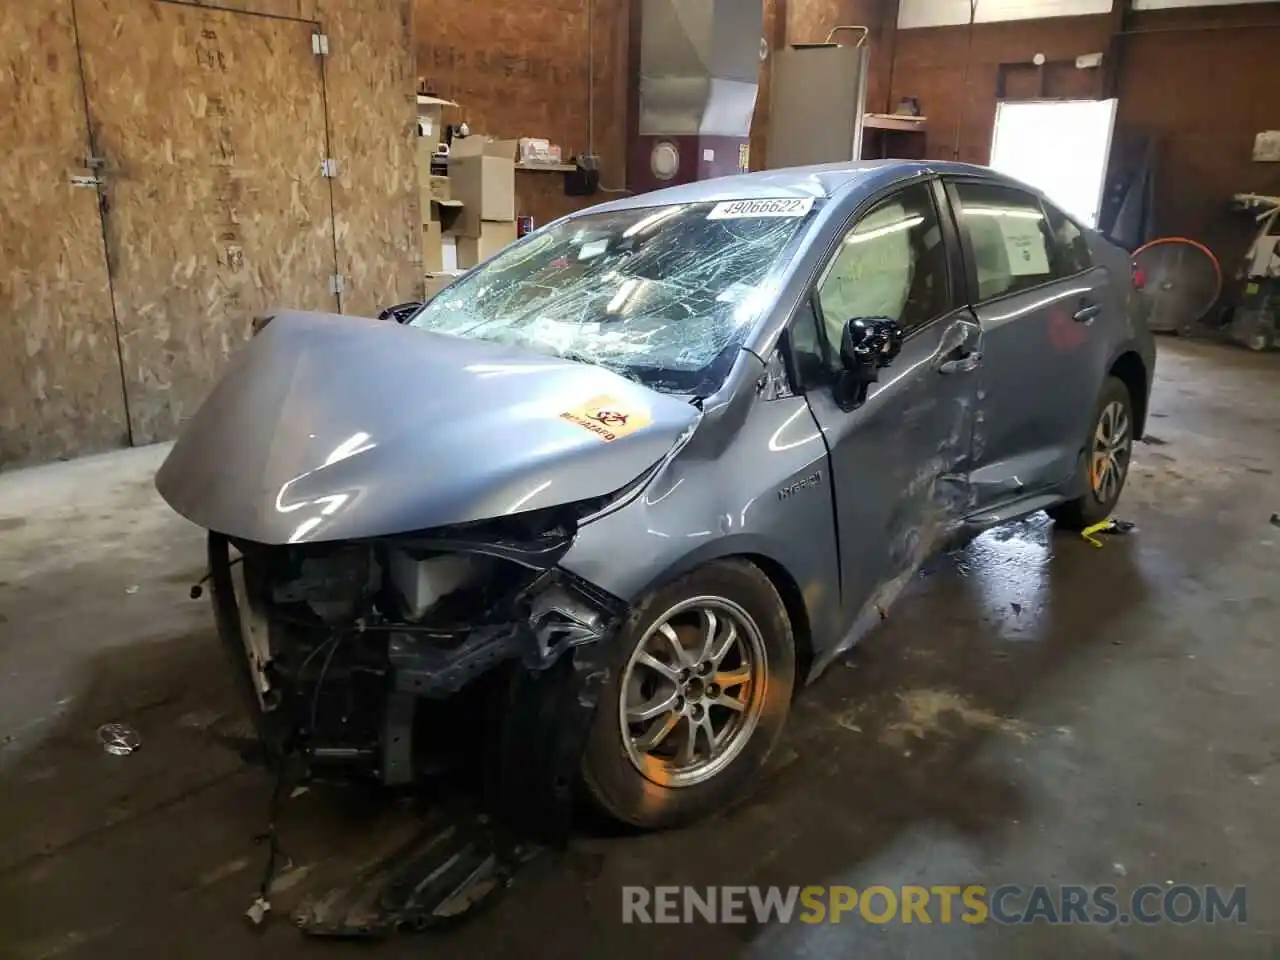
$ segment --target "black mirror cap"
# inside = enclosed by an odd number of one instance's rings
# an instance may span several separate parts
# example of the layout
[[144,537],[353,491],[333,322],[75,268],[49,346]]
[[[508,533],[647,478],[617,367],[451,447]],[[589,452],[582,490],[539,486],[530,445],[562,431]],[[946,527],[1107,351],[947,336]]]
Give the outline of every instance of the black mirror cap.
[[874,377],[875,371],[889,364],[900,352],[904,339],[904,332],[897,322],[887,317],[858,317],[848,320],[842,332],[840,351],[841,361],[846,370]]
[[424,301],[411,301],[389,307],[381,311],[378,316],[378,320],[393,321],[400,324],[406,323],[424,305]]

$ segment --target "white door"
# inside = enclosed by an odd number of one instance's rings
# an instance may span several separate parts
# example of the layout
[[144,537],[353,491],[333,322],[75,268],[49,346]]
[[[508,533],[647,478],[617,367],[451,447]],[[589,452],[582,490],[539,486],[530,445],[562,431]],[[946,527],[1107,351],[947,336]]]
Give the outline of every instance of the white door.
[[1097,226],[1117,105],[1116,99],[1094,100],[1002,102],[998,104],[990,161],[990,167],[1039,189],[1065,211],[1091,227]]

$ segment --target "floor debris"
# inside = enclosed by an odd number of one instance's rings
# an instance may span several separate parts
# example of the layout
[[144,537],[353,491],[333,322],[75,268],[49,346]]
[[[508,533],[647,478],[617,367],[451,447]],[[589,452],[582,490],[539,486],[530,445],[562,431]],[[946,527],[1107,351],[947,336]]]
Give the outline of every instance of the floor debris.
[[1103,547],[1104,543],[1097,538],[1096,534],[1119,535],[1125,535],[1136,531],[1136,524],[1131,521],[1109,518],[1101,522],[1087,527],[1081,531],[1081,537],[1095,547]]
[[510,885],[515,870],[542,851],[540,847],[513,844],[482,817],[472,821],[454,820],[429,825],[405,846],[358,873],[352,882],[308,899],[294,912],[294,922],[302,931],[315,936],[342,937],[386,937],[400,930],[419,931],[452,924],[488,905]]
[[97,735],[102,746],[107,753],[117,756],[127,756],[136,751],[141,745],[141,738],[135,729],[124,723],[111,722],[104,724],[98,728]]

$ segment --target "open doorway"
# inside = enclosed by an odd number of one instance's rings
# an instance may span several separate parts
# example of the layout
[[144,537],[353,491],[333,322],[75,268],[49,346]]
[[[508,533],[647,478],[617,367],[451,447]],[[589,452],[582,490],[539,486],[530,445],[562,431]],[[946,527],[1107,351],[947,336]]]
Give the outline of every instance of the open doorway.
[[1117,105],[1116,99],[1005,102],[998,103],[990,160],[990,167],[1038,188],[1063,209],[1090,226],[1097,227]]

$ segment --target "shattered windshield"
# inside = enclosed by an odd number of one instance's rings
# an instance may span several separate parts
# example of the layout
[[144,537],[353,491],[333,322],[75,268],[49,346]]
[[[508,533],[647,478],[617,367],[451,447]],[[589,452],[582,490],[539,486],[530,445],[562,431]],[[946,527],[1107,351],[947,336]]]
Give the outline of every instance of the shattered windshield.
[[441,333],[514,345],[542,353],[601,365],[661,391],[708,395],[723,381],[745,337],[772,297],[767,287],[813,209],[814,200],[792,198],[699,203],[630,209],[581,216],[540,230],[440,292],[408,324]]

